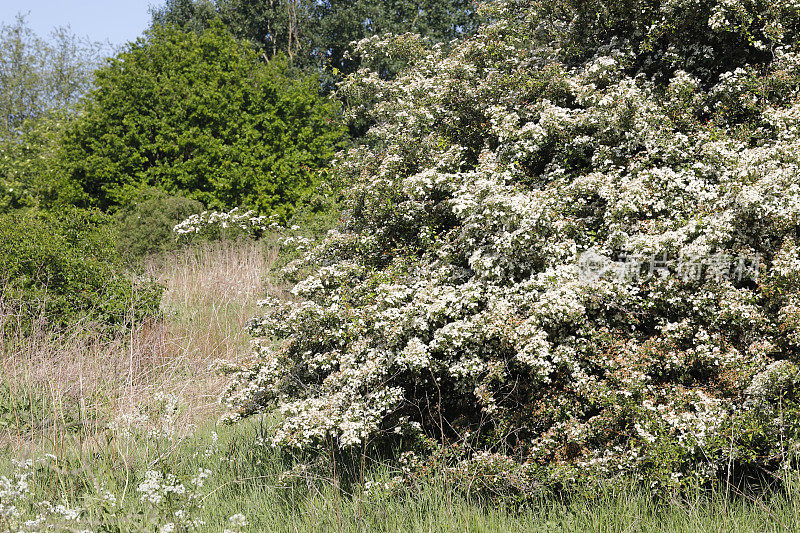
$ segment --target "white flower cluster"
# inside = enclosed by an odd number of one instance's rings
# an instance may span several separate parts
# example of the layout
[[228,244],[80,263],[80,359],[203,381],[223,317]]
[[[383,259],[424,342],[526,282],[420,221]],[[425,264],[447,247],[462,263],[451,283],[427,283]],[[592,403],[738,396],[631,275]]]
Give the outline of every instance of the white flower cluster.
[[144,479],[137,487],[137,491],[141,494],[139,500],[149,506],[151,510],[159,515],[159,519],[163,522],[159,529],[160,533],[169,533],[177,530],[184,531],[204,531],[205,521],[194,516],[202,507],[203,487],[207,478],[211,475],[211,470],[200,468],[196,474],[185,480],[180,479],[174,474],[151,470],[145,472]]
[[10,477],[4,475],[0,477],[0,520],[6,530],[24,533],[45,530],[65,529],[76,530],[84,513],[84,509],[73,507],[64,503],[53,503],[49,501],[35,501],[34,480],[35,468],[38,463],[45,463],[52,468],[51,458],[47,457],[36,461],[30,459],[23,461],[12,460],[13,472]]
[[274,217],[270,218],[264,215],[258,216],[254,210],[242,211],[237,207],[228,212],[204,211],[199,214],[193,214],[173,227],[173,231],[179,239],[201,234],[206,234],[211,232],[218,233],[222,230],[237,230],[249,235],[271,227],[277,227],[278,223]]
[[[761,417],[752,408],[759,394],[745,392],[756,375],[800,349],[800,279],[795,240],[800,233],[800,132],[792,96],[800,94],[797,41],[776,43],[773,65],[737,66],[719,77],[702,68],[686,70],[712,52],[698,49],[669,80],[647,75],[651,65],[624,42],[611,40],[579,65],[554,36],[564,32],[534,7],[519,11],[517,3],[498,1],[489,7],[497,16],[473,38],[433,49],[409,38],[370,39],[365,49],[402,46],[411,66],[391,81],[363,69],[342,85],[354,116],[369,115],[373,124],[366,144],[343,155],[338,169],[350,183],[346,222],[289,267],[292,273],[312,272],[293,289],[293,301],[265,300],[264,313],[249,323],[256,340],[252,359],[238,369],[225,399],[233,419],[276,407],[281,415],[272,443],[304,447],[335,442],[346,448],[376,437],[418,432],[445,441],[483,432],[482,446],[514,450],[515,461],[552,464],[554,474],[645,472],[671,451],[667,480],[707,479],[750,451],[732,452],[730,439],[718,439],[744,416]],[[581,278],[581,257],[688,257],[705,267],[723,262],[729,275],[599,277],[591,284]],[[692,3],[699,13],[714,13],[713,28],[734,11],[713,0],[676,0],[664,8],[666,16]],[[745,258],[742,275],[733,275],[732,258]],[[782,94],[751,90],[781,83]],[[783,435],[788,446],[800,435]]]
[[[201,467],[192,475],[177,475],[162,465],[162,470],[147,470],[140,474],[129,470],[128,475],[141,476],[141,481],[135,486],[138,497],[131,501],[125,498],[126,487],[119,494],[97,481],[94,482],[94,492],[81,490],[78,494],[58,496],[59,500],[48,501],[42,495],[52,490],[47,472],[63,472],[70,461],[45,452],[41,458],[12,462],[10,472],[0,476],[0,520],[2,530],[26,533],[46,531],[74,531],[83,533],[96,530],[99,523],[118,525],[125,530],[174,532],[207,531],[209,526],[205,523],[203,501],[211,492],[207,486],[212,471]],[[235,514],[229,518],[227,532],[240,533],[249,525],[243,514]],[[213,433],[211,445],[218,455],[217,436]],[[77,500],[82,507],[75,506]]]
[[745,392],[746,398],[745,407],[772,410],[779,409],[781,396],[792,391],[796,387],[800,386],[800,369],[796,364],[783,360],[772,362],[763,372],[756,375]]
[[173,394],[168,394],[158,391],[153,395],[152,402],[146,405],[137,406],[130,412],[120,414],[108,423],[108,428],[116,437],[125,439],[138,437],[173,440],[177,437],[179,406],[179,398]]
[[28,479],[30,475],[28,471],[33,464],[18,465],[17,470],[11,478],[4,476],[0,476],[0,516],[2,516],[4,522],[9,522],[13,519],[19,518],[20,512],[18,505],[25,497],[28,493],[30,489],[30,485]]

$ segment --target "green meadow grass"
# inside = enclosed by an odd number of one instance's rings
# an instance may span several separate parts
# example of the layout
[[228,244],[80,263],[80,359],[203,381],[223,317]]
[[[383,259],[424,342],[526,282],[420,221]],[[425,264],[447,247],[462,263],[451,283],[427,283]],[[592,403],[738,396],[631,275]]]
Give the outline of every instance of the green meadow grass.
[[[212,472],[205,485],[202,507],[193,515],[207,523],[201,531],[224,531],[231,516],[242,512],[248,520],[246,531],[358,532],[389,531],[441,532],[460,531],[577,532],[771,532],[800,531],[800,493],[794,490],[779,494],[763,494],[755,496],[717,492],[663,502],[640,490],[623,484],[591,498],[584,495],[567,502],[553,496],[516,507],[477,498],[468,499],[442,478],[431,479],[410,490],[389,494],[369,495],[358,485],[348,490],[336,484],[332,475],[281,476],[292,464],[272,447],[256,444],[262,436],[262,424],[253,420],[231,427],[204,426],[182,441],[158,443],[151,439],[111,439],[103,452],[82,453],[83,446],[77,436],[67,437],[52,466],[35,470],[36,501],[64,501],[85,509],[87,521],[99,531],[147,531],[142,522],[141,494],[135,489],[149,469],[188,477],[202,467]],[[97,487],[105,487],[118,496],[118,510],[115,517],[91,505]],[[393,472],[385,465],[374,465],[367,469],[366,480],[379,485],[388,482]],[[154,531],[177,509],[167,505],[158,511],[145,511]]]

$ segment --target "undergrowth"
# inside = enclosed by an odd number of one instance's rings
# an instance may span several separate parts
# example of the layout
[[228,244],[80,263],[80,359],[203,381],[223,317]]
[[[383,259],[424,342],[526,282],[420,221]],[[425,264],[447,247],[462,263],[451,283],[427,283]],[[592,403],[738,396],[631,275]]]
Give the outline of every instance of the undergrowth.
[[[166,286],[161,323],[140,323],[118,338],[88,338],[92,329],[36,333],[3,346],[0,396],[0,531],[379,531],[488,531],[597,532],[794,531],[800,529],[800,480],[785,478],[783,491],[745,492],[734,486],[720,486],[706,492],[657,499],[648,489],[612,478],[596,490],[515,500],[502,494],[502,478],[483,475],[471,485],[448,470],[445,462],[413,467],[411,460],[385,449],[378,453],[295,455],[267,443],[274,417],[255,417],[231,427],[215,424],[221,412],[214,401],[224,384],[210,367],[215,358],[245,356],[249,341],[241,333],[277,254],[275,247],[251,241],[207,244],[150,259],[147,273]],[[268,285],[267,292],[280,294],[282,287]]]

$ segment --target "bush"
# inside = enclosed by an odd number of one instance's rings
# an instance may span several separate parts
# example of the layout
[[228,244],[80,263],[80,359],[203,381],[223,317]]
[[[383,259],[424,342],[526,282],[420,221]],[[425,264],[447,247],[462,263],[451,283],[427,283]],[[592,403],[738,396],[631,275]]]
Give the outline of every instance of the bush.
[[180,196],[172,196],[159,189],[147,188],[140,192],[129,205],[124,206],[114,214],[115,225],[118,231],[117,247],[125,259],[134,260],[152,253],[173,250],[176,246],[176,240],[173,231],[174,226],[191,215],[203,211],[203,206],[200,202]]
[[202,33],[185,33],[173,27],[155,26],[147,32],[146,38],[130,44],[95,75],[95,90],[90,94],[78,121],[68,127],[63,139],[65,175],[83,194],[83,204],[106,209],[127,205],[142,187],[151,185],[201,202],[211,209],[228,209],[241,206],[287,218],[315,184],[316,169],[326,166],[340,144],[344,129],[335,122],[339,109],[334,101],[319,96],[319,82],[314,76],[292,77],[288,61],[278,56],[266,62],[245,43],[237,41],[216,22]]
[[[679,0],[674,2],[616,2],[575,26],[575,9],[598,2],[494,2],[487,4],[492,23],[450,51],[418,47],[412,67],[390,82],[367,70],[350,77],[341,88],[357,113],[366,109],[375,121],[366,145],[351,151],[338,167],[349,184],[346,225],[306,252],[288,271],[316,268],[291,291],[300,301],[265,301],[265,315],[251,321],[252,334],[269,339],[257,344],[252,362],[235,368],[238,382],[227,397],[233,419],[276,408],[282,417],[272,436],[273,443],[301,448],[337,446],[346,449],[393,438],[410,448],[415,438],[458,444],[465,471],[513,470],[501,455],[533,472],[549,488],[624,473],[656,489],[682,489],[719,480],[749,479],[795,467],[800,447],[798,365],[800,354],[800,138],[798,12],[786,4],[773,19],[762,18],[758,1]],[[653,45],[670,44],[684,15],[709,47],[701,66],[689,70],[691,56],[674,57],[676,70],[664,80],[665,62],[685,46],[659,52],[621,40],[620,10],[641,8],[636,27],[647,28]],[[699,67],[731,58],[729,74]],[[592,34],[578,55],[576,31]],[[389,39],[383,46],[408,45],[408,39]]]
[[98,322],[105,326],[120,326],[128,320],[138,320],[157,313],[160,301],[161,288],[149,282],[139,282],[122,271],[113,233],[107,217],[98,213],[73,209],[69,209],[58,214],[35,212],[18,212],[0,215],[0,301],[7,326],[11,323],[30,325],[33,320],[42,320],[56,327],[65,327],[75,320],[84,319]]
[[[340,186],[329,179],[329,172],[325,171],[318,192],[309,196],[284,225],[280,223],[277,215],[258,215],[255,210],[244,210],[237,207],[227,212],[213,211],[205,211],[191,215],[172,227],[176,242],[185,243],[219,240],[236,240],[242,238],[260,239],[269,233],[286,237],[289,232],[295,237],[299,236],[298,231],[306,238],[319,238],[335,227],[341,219],[341,195]],[[290,247],[284,247],[282,251],[286,252]]]

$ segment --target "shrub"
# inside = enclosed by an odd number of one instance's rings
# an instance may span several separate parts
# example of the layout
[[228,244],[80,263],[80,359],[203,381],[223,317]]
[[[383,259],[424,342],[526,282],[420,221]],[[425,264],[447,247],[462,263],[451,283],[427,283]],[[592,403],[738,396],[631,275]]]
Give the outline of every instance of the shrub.
[[110,326],[120,326],[127,320],[138,320],[157,313],[162,289],[151,283],[138,281],[122,271],[112,229],[106,216],[94,212],[69,209],[58,214],[37,212],[18,212],[0,215],[0,300],[4,317],[8,323],[29,324],[35,319],[45,321],[56,327],[63,327],[78,319],[86,319]]
[[204,206],[199,202],[180,196],[174,196],[156,188],[146,188],[139,193],[130,204],[126,205],[114,214],[115,224],[118,231],[117,247],[122,255],[128,259],[136,259],[152,253],[174,249],[177,243],[172,230],[176,224],[194,214],[200,213]]
[[[368,111],[375,121],[366,145],[350,151],[338,166],[350,184],[346,225],[306,252],[288,271],[316,268],[291,291],[300,301],[265,301],[265,314],[251,321],[251,331],[259,338],[252,361],[236,368],[237,380],[227,397],[233,419],[276,408],[282,416],[272,442],[301,448],[365,446],[365,442],[417,436],[458,445],[467,471],[481,471],[473,462],[533,464],[541,482],[553,487],[623,473],[657,488],[681,489],[719,479],[745,478],[794,467],[800,444],[798,380],[800,260],[800,192],[796,178],[800,170],[798,11],[783,3],[774,20],[762,18],[756,1],[679,0],[674,2],[617,2],[588,19],[574,18],[580,2],[492,2],[487,7],[492,23],[451,51],[418,47],[413,65],[390,83],[365,70],[349,78],[342,88],[356,112]],[[709,46],[703,65],[729,60],[730,74],[694,67],[686,46],[663,49],[656,70],[645,38],[633,47],[619,29],[626,8],[659,48],[680,34],[682,16]],[[676,54],[675,71],[663,79],[669,54]],[[579,54],[574,51],[577,33],[590,35]],[[409,39],[389,39],[380,46],[405,46]],[[717,13],[729,22],[717,27]]]

